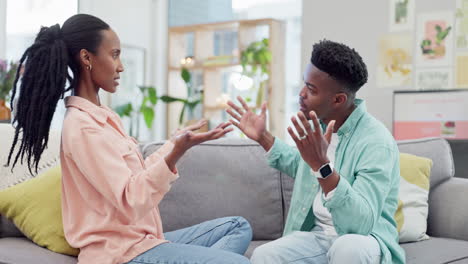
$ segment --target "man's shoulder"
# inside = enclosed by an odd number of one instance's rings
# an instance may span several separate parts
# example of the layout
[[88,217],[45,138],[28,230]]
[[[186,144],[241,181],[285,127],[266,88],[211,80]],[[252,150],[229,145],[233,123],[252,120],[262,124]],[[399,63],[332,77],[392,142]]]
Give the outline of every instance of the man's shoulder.
[[396,142],[393,136],[389,130],[384,124],[369,113],[365,113],[362,118],[359,124],[356,128],[355,136],[357,141],[366,146],[376,145],[396,150],[397,148]]

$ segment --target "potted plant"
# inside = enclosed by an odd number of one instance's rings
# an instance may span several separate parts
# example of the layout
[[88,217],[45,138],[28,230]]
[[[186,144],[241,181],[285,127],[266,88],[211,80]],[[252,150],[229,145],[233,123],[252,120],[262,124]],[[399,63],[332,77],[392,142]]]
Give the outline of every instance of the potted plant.
[[17,63],[10,62],[10,64],[5,60],[0,60],[0,120],[11,120],[11,110],[6,104],[9,100],[10,94],[18,67]]
[[[139,138],[139,125],[140,115],[143,115],[143,118],[148,129],[151,129],[153,124],[154,118],[155,116],[154,109],[158,101],[157,93],[155,88],[151,87],[141,86],[139,88],[142,95],[142,101],[140,105],[136,108],[133,107],[132,103],[128,103],[115,107],[114,109],[120,117],[126,117],[130,118],[130,123],[129,134],[134,137]],[[137,127],[134,129],[134,125]]]
[[185,68],[181,68],[181,77],[186,85],[187,93],[187,98],[181,98],[164,95],[160,97],[161,101],[167,103],[171,103],[178,102],[184,104],[180,114],[179,119],[179,125],[183,124],[186,117],[184,112],[188,111],[187,120],[188,123],[193,122],[195,117],[194,113],[196,106],[202,102],[202,96],[200,91],[194,91],[194,88],[192,84],[192,80],[190,72]]
[[269,49],[269,40],[265,38],[260,41],[252,42],[245,50],[241,52],[241,57],[240,59],[243,71],[242,74],[248,76],[254,80],[254,84],[252,89],[257,89],[256,102],[256,106],[260,107],[264,99],[265,89],[266,84],[269,78],[269,70],[268,66],[271,61],[272,55]]

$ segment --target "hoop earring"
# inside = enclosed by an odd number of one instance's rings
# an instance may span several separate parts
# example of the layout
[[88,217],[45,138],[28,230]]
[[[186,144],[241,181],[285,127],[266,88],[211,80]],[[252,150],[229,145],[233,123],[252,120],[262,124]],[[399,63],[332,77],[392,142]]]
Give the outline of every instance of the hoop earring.
[[92,65],[88,65],[87,68],[87,69],[91,71],[92,69]]

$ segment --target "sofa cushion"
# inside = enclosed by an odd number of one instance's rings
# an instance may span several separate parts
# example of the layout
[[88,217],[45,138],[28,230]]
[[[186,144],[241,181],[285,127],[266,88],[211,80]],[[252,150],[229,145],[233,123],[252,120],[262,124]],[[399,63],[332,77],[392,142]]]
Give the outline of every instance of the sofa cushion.
[[16,238],[11,237],[0,239],[0,263],[28,264],[34,263],[49,264],[76,264],[78,260],[74,257],[72,257],[65,255],[59,254],[38,246],[26,238]]
[[452,263],[451,261],[457,260],[468,259],[468,241],[458,240],[443,238],[437,238],[433,237],[427,240],[418,242],[408,243],[401,244],[406,253],[407,264],[437,263]]
[[423,240],[429,238],[426,234],[427,227],[428,205],[428,201],[431,166],[433,162],[429,159],[405,153],[400,153],[400,191],[398,197],[398,208],[395,214],[395,219],[398,225],[399,237],[399,242],[411,242]]
[[11,219],[15,224],[26,236],[39,245],[47,248],[55,252],[71,255],[78,255],[79,250],[71,247],[65,240],[62,221],[61,206],[61,169],[59,165],[49,170],[34,178],[4,190],[0,191],[0,213]]
[[[280,172],[269,167],[264,156],[266,151],[254,141],[247,140],[222,138],[218,140],[205,143],[194,147],[187,152],[177,164],[180,176],[159,206],[164,227],[164,231],[170,231],[197,224],[207,220],[225,216],[243,216],[252,224],[254,240],[279,238],[282,234],[284,223],[283,209],[281,191]],[[146,145],[142,150],[145,158],[161,146],[161,142]]]
[[399,141],[398,145],[400,152],[402,152],[428,158],[433,161],[433,165],[430,178],[430,187],[431,189],[438,185],[444,181],[454,176],[454,164],[452,154],[450,147],[448,143],[445,139],[439,138],[427,138],[423,139]]
[[464,178],[468,178],[468,140],[456,139],[448,139],[449,144],[450,144],[454,159],[455,173],[454,177]]
[[24,237],[24,236],[19,229],[15,226],[13,222],[8,219],[4,216],[0,214],[0,238],[5,237]]

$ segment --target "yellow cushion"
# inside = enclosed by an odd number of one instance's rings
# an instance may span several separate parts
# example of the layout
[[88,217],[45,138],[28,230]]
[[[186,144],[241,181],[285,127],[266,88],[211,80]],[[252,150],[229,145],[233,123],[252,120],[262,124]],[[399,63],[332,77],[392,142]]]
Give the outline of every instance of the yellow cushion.
[[410,242],[423,240],[429,238],[426,234],[428,209],[428,200],[430,181],[430,176],[432,164],[432,160],[410,154],[400,153],[400,188],[398,206],[395,216],[399,233],[399,242]]
[[64,236],[61,209],[61,169],[59,165],[46,171],[34,178],[1,191],[0,192],[0,213],[13,221],[13,222],[23,234],[37,244],[50,250],[55,252],[74,256],[78,256],[79,250],[71,247],[67,242]]

